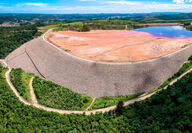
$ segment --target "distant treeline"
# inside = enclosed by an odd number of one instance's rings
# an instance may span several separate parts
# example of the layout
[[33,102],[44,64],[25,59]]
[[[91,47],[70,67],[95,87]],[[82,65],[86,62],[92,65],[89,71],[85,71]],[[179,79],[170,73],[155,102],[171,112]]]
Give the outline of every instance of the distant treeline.
[[131,21],[123,20],[114,20],[108,19],[110,20],[97,20],[81,22],[70,23],[68,24],[62,24],[58,26],[60,27],[55,30],[70,30],[81,31],[98,30],[98,29],[101,30],[114,30],[112,29],[119,30],[127,29],[128,30],[143,27],[138,25],[139,23]]
[[0,24],[7,22],[15,23],[19,23],[21,25],[40,24],[53,24],[64,23],[79,22],[84,21],[82,22],[93,20],[107,20],[105,19],[126,20],[133,21],[141,23],[164,23],[179,22],[183,23],[187,21],[192,21],[192,13],[156,13],[140,14],[136,13],[130,14],[117,14],[113,13],[115,14],[0,14]]
[[11,27],[0,27],[0,59],[3,58],[4,58],[11,52],[26,42],[32,39],[37,36],[41,35],[42,34],[38,32],[36,25],[31,25],[27,26]]

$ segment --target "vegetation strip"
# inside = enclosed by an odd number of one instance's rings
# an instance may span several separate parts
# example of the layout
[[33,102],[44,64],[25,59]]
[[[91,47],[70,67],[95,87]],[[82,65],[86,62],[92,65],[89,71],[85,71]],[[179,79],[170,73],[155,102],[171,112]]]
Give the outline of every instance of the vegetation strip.
[[123,96],[111,97],[100,97],[96,98],[94,104],[88,109],[91,110],[98,109],[107,107],[111,106],[116,105],[121,101],[124,101],[122,102],[137,98],[138,97],[144,93],[140,93],[142,94],[135,94]]
[[92,98],[75,92],[67,88],[65,88],[50,81],[45,80],[38,77],[35,77],[34,81],[33,79],[33,87],[38,100],[39,104],[49,107],[53,108],[69,110],[84,110],[91,104],[92,100]]
[[23,98],[29,102],[31,102],[32,101],[30,93],[30,86],[29,88],[30,79],[32,78],[33,74],[30,74],[26,73],[21,69],[13,69],[10,74],[11,80],[11,81],[17,90]]

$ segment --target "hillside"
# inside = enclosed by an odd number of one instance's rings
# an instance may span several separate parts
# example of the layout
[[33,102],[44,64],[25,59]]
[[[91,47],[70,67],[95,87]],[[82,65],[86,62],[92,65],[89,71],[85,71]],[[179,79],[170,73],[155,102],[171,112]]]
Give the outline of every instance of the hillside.
[[0,27],[0,49],[0,59],[4,58],[11,52],[26,42],[27,42],[40,35],[42,34],[40,33],[39,33],[36,26],[34,25],[30,25],[28,26],[12,27]]

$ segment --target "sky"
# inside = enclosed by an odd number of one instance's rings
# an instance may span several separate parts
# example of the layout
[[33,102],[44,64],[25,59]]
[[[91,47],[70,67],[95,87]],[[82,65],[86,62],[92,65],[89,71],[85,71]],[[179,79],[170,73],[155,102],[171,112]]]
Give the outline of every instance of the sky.
[[162,12],[192,12],[192,0],[0,0],[0,13],[33,13],[54,14],[69,14],[78,13],[82,14],[93,13],[141,13]]

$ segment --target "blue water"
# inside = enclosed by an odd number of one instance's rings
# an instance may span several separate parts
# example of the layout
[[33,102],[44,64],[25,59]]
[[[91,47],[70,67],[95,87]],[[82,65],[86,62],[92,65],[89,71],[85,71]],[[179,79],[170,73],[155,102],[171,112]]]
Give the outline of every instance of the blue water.
[[133,30],[133,31],[146,32],[158,37],[164,37],[179,38],[192,38],[192,31],[189,31],[185,29],[181,26],[158,26],[154,27],[151,27],[141,28]]

